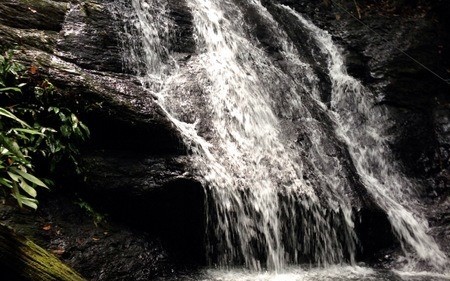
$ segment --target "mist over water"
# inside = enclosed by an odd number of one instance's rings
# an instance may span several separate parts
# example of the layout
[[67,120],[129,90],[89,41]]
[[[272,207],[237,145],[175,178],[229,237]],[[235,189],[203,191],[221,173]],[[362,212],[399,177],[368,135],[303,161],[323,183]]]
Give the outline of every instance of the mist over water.
[[[422,260],[441,270],[448,265],[447,257],[428,233],[429,228],[414,193],[415,183],[403,176],[384,141],[390,137],[384,131],[387,113],[383,107],[375,107],[372,95],[360,82],[347,74],[342,54],[329,34],[287,6],[277,6],[284,14],[294,17],[322,54],[326,62],[328,78],[331,84],[331,102],[324,101],[319,77],[310,61],[305,59],[268,10],[257,0],[186,0],[184,4],[192,16],[192,36],[196,48],[195,53],[187,55],[171,50],[170,41],[175,24],[170,15],[169,3],[165,0],[132,0],[130,5],[121,3],[124,14],[124,48],[127,65],[133,67],[143,86],[154,96],[169,118],[177,127],[189,147],[192,161],[192,171],[203,184],[208,198],[207,239],[207,252],[209,264],[224,267],[242,266],[253,271],[266,269],[280,273],[297,264],[307,263],[317,266],[354,265],[358,241],[354,226],[354,181],[349,162],[354,166],[359,180],[380,208],[386,213],[411,265],[414,259]],[[312,273],[290,271],[283,276],[270,274],[248,277],[245,273],[228,278],[218,271],[207,277],[213,280],[342,280],[328,279],[321,272],[317,277]],[[253,33],[253,26],[249,24],[248,10],[264,25],[278,45],[276,59]],[[370,270],[350,267],[343,280],[360,280],[362,272],[370,276]]]

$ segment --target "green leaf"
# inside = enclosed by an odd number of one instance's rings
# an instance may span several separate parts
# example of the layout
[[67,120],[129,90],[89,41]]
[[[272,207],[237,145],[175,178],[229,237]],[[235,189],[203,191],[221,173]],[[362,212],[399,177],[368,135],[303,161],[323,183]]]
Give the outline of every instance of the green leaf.
[[13,91],[19,93],[21,93],[21,89],[17,87],[8,87],[4,88],[0,88],[0,92]]
[[60,118],[61,121],[63,122],[67,121],[67,117],[66,116],[63,112],[59,112],[59,114],[58,114]]
[[[14,128],[9,131],[8,130],[8,135],[12,135],[10,136],[14,138],[14,141],[18,142],[20,138],[21,139],[28,141],[30,140],[29,135],[22,132],[16,131],[16,128]],[[22,149],[19,145],[19,149],[23,152],[22,153],[26,154],[23,148],[22,146]],[[14,134],[11,134],[12,133]]]
[[38,131],[34,129],[27,129],[19,128],[15,128],[12,130],[19,132],[21,132],[33,135],[38,135],[45,136],[45,134]]
[[10,172],[8,171],[7,173],[13,181],[17,182],[21,182],[19,181],[23,178],[22,177],[12,172]]
[[36,190],[25,182],[25,180],[21,180],[19,184],[22,189],[28,194],[33,197],[33,198],[37,196],[37,194]]
[[17,183],[15,182],[13,182],[12,195],[17,201],[20,207],[22,208],[22,202],[21,197],[22,197],[17,186]]
[[29,128],[31,128],[28,124],[17,117],[9,111],[1,107],[0,108],[0,116],[4,116],[15,121],[19,123],[24,127]]
[[11,168],[12,172],[13,171],[32,183],[42,187],[48,188],[48,186],[39,179],[32,175],[28,173],[15,168]]
[[49,107],[48,110],[49,112],[53,111],[56,115],[57,114],[60,112],[60,109],[57,107]]
[[25,157],[20,150],[20,148],[16,142],[4,136],[0,132],[0,144],[3,144],[11,153],[22,161],[27,163],[28,162]]
[[75,114],[71,113],[71,122],[75,125],[77,125],[78,121],[78,119]]
[[56,133],[58,131],[52,128],[44,127],[43,127],[39,130],[41,130],[41,133],[45,134],[47,131],[52,133]]
[[49,186],[53,186],[54,184],[54,182],[52,180],[48,179],[43,179],[44,182]]
[[38,201],[35,199],[24,197],[23,196],[22,201],[23,205],[25,205],[35,210],[38,208],[38,204],[37,206]]
[[12,188],[12,182],[10,180],[0,177],[0,185],[5,186],[9,188]]
[[20,194],[13,194],[13,196],[18,202],[20,207],[22,207],[22,205],[25,205],[33,209],[37,209],[38,206],[37,205],[38,201],[35,199],[24,196]]
[[85,123],[80,122],[80,127],[84,130],[87,137],[89,137],[90,133],[90,132],[89,128],[85,125],[83,124]]
[[69,137],[71,133],[69,128],[70,127],[66,125],[62,125],[60,128],[60,130],[63,136],[68,137]]

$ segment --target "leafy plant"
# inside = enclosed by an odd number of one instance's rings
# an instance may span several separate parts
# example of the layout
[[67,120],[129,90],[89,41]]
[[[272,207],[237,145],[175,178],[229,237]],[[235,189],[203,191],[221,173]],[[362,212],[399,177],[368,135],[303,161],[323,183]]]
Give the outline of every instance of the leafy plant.
[[47,132],[47,137],[36,140],[33,152],[49,159],[50,166],[49,168],[51,172],[55,171],[57,165],[62,162],[70,163],[72,165],[71,169],[75,170],[78,174],[81,173],[78,163],[77,158],[79,154],[79,146],[80,142],[87,140],[90,134],[88,127],[68,108],[59,106],[54,104],[61,96],[47,79],[38,84],[34,89],[34,96],[32,96],[26,108],[17,108],[16,111],[20,112],[24,115],[28,114],[32,116],[34,121],[33,127],[37,129],[46,128]]
[[93,207],[88,203],[82,199],[80,198],[78,198],[78,199],[75,203],[82,209],[93,219],[93,224],[94,222],[95,226],[98,226],[98,224],[104,222],[106,218],[106,214],[102,214],[93,209]]
[[[18,63],[11,60],[11,53],[6,53],[5,56],[0,55],[0,92],[14,92],[19,93],[21,92],[20,88],[23,84],[16,83],[16,78],[19,77],[19,72],[24,71],[24,66]],[[9,88],[9,84],[15,85],[10,87]]]
[[[10,54],[0,55],[0,186],[10,189],[12,195],[18,202],[20,206],[25,205],[32,208],[37,209],[36,190],[37,186],[48,188],[53,182],[49,180],[40,179],[32,174],[36,173],[33,165],[39,164],[40,171],[49,170],[50,174],[56,171],[56,167],[63,163],[70,163],[74,171],[80,173],[77,160],[80,142],[86,140],[89,136],[89,130],[68,107],[59,106],[62,96],[49,81],[40,77],[37,67],[33,66],[27,69],[22,65],[12,60]],[[48,169],[42,168],[48,164]]]
[[[5,132],[0,130],[0,185],[11,189],[12,196],[17,200],[19,207],[25,205],[34,209],[37,209],[37,199],[33,199],[38,195],[35,188],[37,186],[48,188],[46,184],[32,174],[33,167],[28,156],[28,151],[23,147],[19,146],[18,140],[29,140],[29,136],[38,135],[45,137],[43,133],[33,129],[26,123],[7,110],[0,107],[0,116],[18,124],[21,127],[14,127]],[[23,192],[27,193],[24,196]]]

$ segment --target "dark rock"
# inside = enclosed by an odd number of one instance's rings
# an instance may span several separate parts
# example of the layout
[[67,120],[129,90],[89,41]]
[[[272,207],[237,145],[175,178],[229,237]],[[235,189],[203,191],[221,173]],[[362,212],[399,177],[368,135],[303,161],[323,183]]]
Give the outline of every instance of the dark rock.
[[123,62],[122,55],[118,24],[115,22],[115,18],[110,12],[106,6],[92,1],[86,2],[72,7],[66,16],[59,38],[56,53],[63,59],[74,63],[86,69],[114,72],[122,73],[122,66]]
[[185,173],[187,162],[186,157],[172,158],[146,158],[141,155],[134,155],[128,152],[120,154],[116,151],[105,151],[84,157],[87,184],[85,190],[85,195],[96,202],[96,206],[108,211],[114,218],[140,229],[158,235],[162,240],[174,259],[190,264],[204,264],[205,202],[205,196],[202,185]]
[[367,68],[367,64],[370,59],[369,57],[365,56],[363,52],[354,48],[350,48],[345,50],[346,65],[348,74],[354,77],[358,77],[366,84],[372,82],[375,77],[372,76],[368,67]]
[[123,225],[104,220],[95,225],[90,213],[76,204],[79,198],[65,194],[61,196],[54,192],[51,197],[41,200],[41,208],[35,213],[19,210],[14,206],[0,204],[0,218],[2,222],[14,227],[18,232],[32,239],[75,269],[83,273],[84,277],[90,280],[149,280],[157,276],[163,276],[171,273],[177,269],[169,260],[168,256],[158,239],[141,232],[131,230]]
[[65,15],[69,8],[69,3],[67,2],[47,0],[38,1],[28,0],[5,0],[0,3],[0,23],[14,28],[33,29],[57,31],[61,30]]
[[[55,251],[65,261],[91,280],[149,280],[155,277],[174,273],[174,261],[190,264],[204,264],[204,197],[202,184],[187,175],[186,148],[178,131],[160,107],[152,94],[143,88],[134,76],[126,74],[127,70],[123,65],[119,27],[106,2],[94,1],[73,2],[53,1],[11,1],[0,3],[0,50],[17,46],[13,57],[27,65],[36,65],[39,75],[49,79],[64,96],[63,104],[81,112],[81,117],[93,133],[91,139],[83,150],[84,167],[86,171],[86,182],[65,180],[65,190],[41,197],[41,207],[36,215],[10,211],[1,213],[2,220],[25,231],[42,245]],[[192,19],[184,4],[171,4],[172,14],[177,25],[176,51],[187,53],[194,51],[193,39],[187,36],[192,33]],[[78,206],[73,204],[74,196],[70,193],[77,192],[89,200],[95,210],[109,213],[109,223],[97,228]]]
[[[200,264],[204,262],[205,192],[201,184],[186,172],[190,170],[186,147],[178,130],[150,92],[144,89],[123,63],[121,48],[128,43],[120,41],[122,30],[106,1],[54,1],[8,0],[0,2],[0,50],[17,46],[16,58],[28,65],[32,63],[39,67],[39,73],[49,78],[67,98],[67,104],[79,109],[93,133],[92,139],[83,152],[87,181],[79,191],[97,208],[110,214],[113,230],[93,227],[83,214],[65,199],[50,199],[35,216],[17,213],[12,217],[2,212],[2,219],[18,225],[17,220],[37,219],[28,228],[44,245],[61,252],[61,257],[92,280],[145,280],[165,274],[172,266],[171,259],[187,263]],[[450,142],[449,123],[450,118],[448,86],[403,53],[408,53],[441,76],[448,77],[450,62],[448,27],[448,3],[413,1],[422,7],[408,5],[391,7],[389,2],[359,1],[365,26],[341,9],[343,7],[356,17],[355,1],[346,0],[338,7],[329,1],[263,0],[263,4],[291,39],[304,60],[312,65],[321,82],[322,102],[330,101],[331,83],[327,75],[326,59],[294,18],[283,13],[275,4],[286,4],[305,14],[320,27],[328,30],[347,52],[346,56],[349,73],[361,80],[371,89],[379,102],[376,106],[387,107],[394,125],[390,130],[397,137],[389,143],[407,173],[425,184],[422,193],[434,231],[442,243],[448,245],[448,203]],[[336,137],[323,144],[328,156],[343,159],[343,171],[351,184],[357,217],[356,230],[363,246],[358,259],[373,261],[386,252],[398,246],[385,214],[373,202],[359,179],[345,147]],[[169,16],[173,19],[174,27],[170,38],[165,38],[181,64],[188,64],[196,59],[193,20],[186,1],[168,1]],[[245,1],[236,0],[244,13],[250,39],[258,43],[281,69],[285,68],[275,30],[270,30],[267,20]],[[199,87],[193,82],[190,91],[174,98],[189,98],[194,106],[178,111],[182,120],[190,123],[210,113]],[[296,127],[298,144],[305,148],[314,141]],[[320,111],[310,113],[331,129],[331,122]],[[210,128],[207,118],[202,118],[200,134],[206,138]],[[312,172],[305,159],[305,178],[313,180]],[[51,234],[41,228],[49,222],[53,222]],[[194,80],[199,73],[189,73],[188,80]]]
[[196,45],[193,36],[194,29],[193,24],[193,19],[185,0],[180,0],[178,1],[169,1],[168,6],[170,10],[170,14],[175,24],[174,30],[172,32],[170,40],[171,42],[171,48],[173,52],[186,53],[195,53],[196,49]]
[[294,44],[297,49],[299,54],[301,54],[303,60],[311,65],[318,77],[321,91],[322,99],[325,103],[329,103],[331,94],[331,82],[327,73],[327,66],[325,54],[322,53],[314,42],[314,40],[302,26],[298,24],[297,20],[293,15],[287,14],[280,7],[270,4],[268,4],[267,8],[287,34]]
[[261,46],[267,53],[275,58],[279,57],[279,54],[281,50],[281,43],[276,37],[278,31],[271,28],[271,24],[264,16],[260,14],[254,6],[242,0],[238,0],[239,5],[240,5],[244,15],[244,18],[250,28],[247,32],[249,33],[249,37],[257,39],[257,44]]
[[88,71],[76,65],[44,52],[38,51],[25,50],[16,54],[16,57],[27,64],[33,64],[39,67],[41,74],[51,77],[51,82],[73,102],[72,106],[80,107],[85,113],[86,124],[93,130],[92,142],[94,146],[100,144],[106,148],[116,148],[133,150],[139,148],[140,152],[153,152],[157,154],[168,153],[184,153],[186,150],[175,127],[168,119],[151,94],[139,85],[131,76],[104,72]]
[[355,231],[358,235],[359,243],[357,253],[357,260],[362,260],[371,264],[377,264],[387,253],[391,253],[397,250],[400,244],[393,232],[386,213],[378,207],[372,205],[372,207],[366,206],[363,209],[355,210],[356,215],[355,222]]
[[[446,176],[449,169],[447,152],[449,145],[448,136],[449,104],[448,85],[404,53],[406,53],[442,77],[447,78],[450,67],[449,36],[444,27],[448,21],[448,5],[440,1],[433,2],[419,1],[413,4],[387,2],[361,1],[356,2],[361,10],[363,24],[354,17],[358,17],[354,1],[340,1],[338,5],[328,1],[310,2],[306,1],[279,0],[277,1],[262,1],[282,25],[293,41],[301,43],[297,45],[302,54],[311,52],[307,36],[287,17],[279,14],[273,3],[281,3],[290,6],[312,20],[317,25],[333,34],[333,39],[343,47],[349,74],[361,80],[369,87],[380,102],[377,106],[387,106],[393,127],[387,129],[394,137],[389,144],[407,176],[420,180],[423,187],[419,191],[423,196],[423,200],[430,210],[427,214],[439,234],[441,245],[446,245],[446,239],[442,239],[443,233],[448,232],[442,213],[437,214],[431,210],[443,210],[442,202],[448,193],[448,181]],[[356,227],[363,249],[359,256],[363,259],[371,259],[395,248],[398,243],[390,230],[386,215],[375,206],[371,206],[369,197],[362,206],[368,205],[357,212],[359,218]],[[320,53],[312,52],[311,62],[319,66],[316,70],[320,74],[321,65]],[[387,237],[382,242],[379,237]],[[325,90],[327,85],[321,85]],[[365,197],[363,191],[360,196]],[[342,9],[347,10],[352,16]]]
[[138,198],[147,192],[153,192],[166,184],[179,178],[184,178],[187,163],[187,158],[183,157],[167,157],[156,158],[153,156],[147,156],[138,152],[130,150],[116,151],[118,150],[102,150],[83,155],[83,165],[86,171],[86,175],[88,183],[88,187],[90,191],[99,193],[106,192],[105,196],[113,197],[112,193],[129,193],[129,196]]
[[16,28],[0,24],[0,37],[2,42],[0,46],[4,50],[17,48],[15,47],[20,46],[30,48],[39,48],[46,52],[53,52],[54,47],[58,36],[58,33],[54,31],[49,31],[29,29],[24,29]]

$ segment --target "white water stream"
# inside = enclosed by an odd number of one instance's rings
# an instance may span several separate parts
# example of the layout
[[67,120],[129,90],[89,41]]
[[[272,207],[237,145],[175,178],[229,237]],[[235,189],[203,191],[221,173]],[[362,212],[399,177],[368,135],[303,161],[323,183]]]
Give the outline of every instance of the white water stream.
[[[352,215],[351,183],[343,162],[336,154],[327,152],[324,148],[336,146],[323,120],[318,118],[317,111],[327,117],[333,126],[336,136],[346,145],[358,173],[365,187],[388,216],[408,256],[416,256],[441,268],[447,264],[447,258],[427,232],[428,227],[413,194],[414,184],[400,174],[384,141],[383,129],[386,112],[381,108],[374,108],[370,93],[356,80],[346,73],[342,56],[328,33],[318,28],[299,14],[285,6],[280,7],[296,17],[313,38],[322,52],[327,55],[329,75],[332,83],[331,110],[321,100],[317,77],[308,63],[303,62],[285,33],[258,0],[244,1],[256,11],[280,43],[280,54],[287,64],[282,70],[267,53],[252,33],[240,6],[231,0],[185,0],[192,15],[193,36],[197,49],[196,53],[181,62],[179,54],[171,53],[169,43],[174,23],[168,13],[166,0],[131,0],[132,12],[127,17],[127,43],[128,63],[134,66],[144,85],[158,98],[158,102],[182,134],[191,151],[194,171],[208,189],[210,217],[208,218],[210,263],[225,266],[242,264],[251,269],[266,268],[281,271],[291,264],[302,262],[307,255],[313,264],[324,265],[354,262],[357,240]],[[307,147],[298,145],[296,132],[300,128],[312,143]]]
[[399,237],[406,254],[412,259],[415,253],[422,259],[428,261],[433,265],[439,268],[444,268],[448,263],[447,257],[440,249],[432,237],[428,235],[429,229],[428,223],[421,213],[422,209],[414,191],[417,189],[414,182],[407,179],[399,170],[385,141],[388,136],[384,132],[388,125],[388,113],[386,109],[378,106],[374,106],[375,102],[373,95],[356,79],[348,75],[344,64],[344,60],[338,48],[333,42],[330,34],[320,29],[301,15],[287,6],[282,7],[297,17],[300,22],[309,30],[323,52],[328,55],[328,66],[332,84],[331,114],[333,115],[337,125],[336,132],[346,143],[359,174],[366,188],[372,195],[378,205],[387,213],[392,226]]

